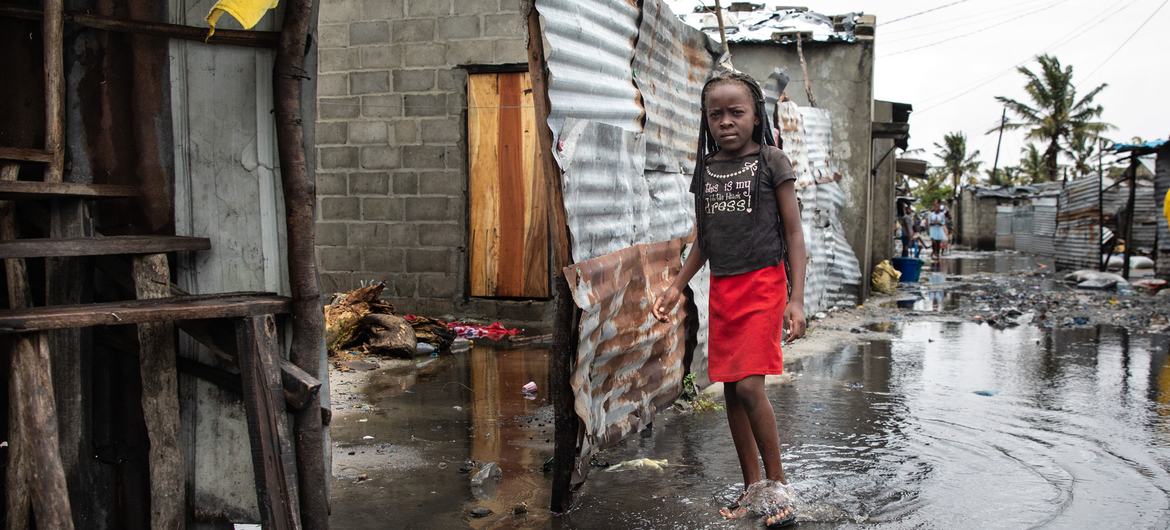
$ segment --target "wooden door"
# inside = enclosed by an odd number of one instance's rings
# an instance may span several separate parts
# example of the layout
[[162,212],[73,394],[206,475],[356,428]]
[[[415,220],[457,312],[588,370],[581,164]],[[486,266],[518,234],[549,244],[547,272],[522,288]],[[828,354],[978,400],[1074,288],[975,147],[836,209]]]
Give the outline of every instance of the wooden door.
[[546,298],[549,294],[547,218],[547,191],[537,154],[539,149],[531,83],[527,72],[470,74],[468,84],[468,118],[470,221],[470,296],[490,297]]

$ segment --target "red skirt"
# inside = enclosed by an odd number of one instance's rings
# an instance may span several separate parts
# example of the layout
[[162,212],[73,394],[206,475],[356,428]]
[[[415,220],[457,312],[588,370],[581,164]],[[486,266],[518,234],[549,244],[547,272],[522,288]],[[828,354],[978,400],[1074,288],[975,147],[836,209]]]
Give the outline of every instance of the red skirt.
[[750,272],[729,276],[712,276],[710,282],[709,310],[708,363],[709,378],[715,382],[735,382],[751,375],[781,374],[783,370],[781,339],[784,312],[787,301],[787,280],[783,263]]

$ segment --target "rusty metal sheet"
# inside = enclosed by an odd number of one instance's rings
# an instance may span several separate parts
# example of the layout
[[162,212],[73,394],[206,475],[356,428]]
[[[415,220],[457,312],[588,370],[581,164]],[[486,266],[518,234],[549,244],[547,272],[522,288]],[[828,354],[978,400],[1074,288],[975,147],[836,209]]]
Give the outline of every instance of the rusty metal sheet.
[[827,110],[808,107],[798,107],[794,102],[778,102],[779,127],[784,149],[792,162],[797,175],[797,190],[802,206],[801,217],[809,262],[806,273],[805,294],[805,312],[810,315],[833,307],[853,305],[857,302],[861,279],[860,265],[845,237],[840,214],[845,202],[845,193],[838,180],[839,173],[832,161],[831,115]]
[[638,38],[632,64],[635,84],[639,90],[646,112],[644,131],[646,135],[646,168],[690,175],[696,162],[696,145],[698,128],[701,120],[700,97],[702,85],[713,68],[715,43],[700,31],[685,24],[660,0],[644,0]]
[[681,268],[682,239],[638,245],[568,266],[565,271],[576,305],[582,310],[576,361],[571,377],[571,387],[575,397],[575,409],[582,422],[582,448],[574,473],[577,482],[584,480],[592,451],[612,445],[651,422],[659,411],[671,405],[679,394],[684,371],[686,303],[681,303],[675,318],[666,324],[656,320],[649,311],[656,294],[669,285]]

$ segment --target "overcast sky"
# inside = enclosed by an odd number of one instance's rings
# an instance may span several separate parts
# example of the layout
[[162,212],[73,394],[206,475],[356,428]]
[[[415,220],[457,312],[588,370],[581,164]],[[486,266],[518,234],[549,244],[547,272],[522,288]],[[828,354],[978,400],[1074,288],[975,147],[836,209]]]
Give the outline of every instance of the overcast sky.
[[[996,134],[983,134],[998,125],[1003,107],[993,99],[998,95],[1024,99],[1023,78],[1014,68],[1019,63],[1036,68],[1035,56],[1047,51],[1073,67],[1079,95],[1103,82],[1109,85],[1095,100],[1104,105],[1104,120],[1117,127],[1107,135],[1127,141],[1134,136],[1150,139],[1170,137],[1170,100],[1165,93],[1170,85],[1170,57],[1166,56],[1165,28],[1170,26],[1170,7],[1165,0],[964,0],[813,0],[803,3],[816,12],[831,14],[860,11],[877,16],[876,35],[875,98],[912,104],[915,110],[911,119],[911,148],[925,148],[928,155],[934,155],[933,143],[952,130],[967,133],[970,148],[980,150],[985,170],[991,167],[995,152]],[[1014,164],[1025,141],[1023,132],[1007,132],[1004,137],[999,165]],[[1109,58],[1139,26],[1149,20],[1126,45]],[[694,4],[697,0],[670,0],[670,4]],[[935,11],[900,20],[896,19],[940,7]],[[783,5],[803,5],[792,1]]]

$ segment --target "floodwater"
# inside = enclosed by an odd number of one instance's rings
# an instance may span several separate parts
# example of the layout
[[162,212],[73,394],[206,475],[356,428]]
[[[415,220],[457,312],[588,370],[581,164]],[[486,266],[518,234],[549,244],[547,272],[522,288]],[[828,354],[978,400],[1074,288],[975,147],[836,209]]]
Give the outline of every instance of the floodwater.
[[1013,253],[988,253],[966,253],[944,256],[940,261],[936,270],[949,275],[993,274],[1000,274],[1038,270],[1054,271],[1054,259]]
[[[1170,528],[1170,339],[1111,328],[1041,329],[1029,326],[1000,331],[976,324],[917,321],[887,325],[890,338],[790,362],[786,368],[795,378],[768,390],[780,421],[785,471],[801,498],[802,528]],[[551,455],[551,423],[542,382],[547,379],[544,351],[476,348],[469,353],[437,358],[422,369],[377,374],[367,391],[375,411],[344,415],[334,421],[335,456],[332,523],[335,528],[758,528],[760,523],[723,521],[716,511],[741,488],[737,461],[721,411],[680,415],[599,455],[606,464],[641,457],[669,460],[666,470],[610,472],[594,467],[571,513],[555,518],[547,512],[549,477],[540,468]],[[467,459],[499,463],[503,476],[495,492],[473,491],[460,466]],[[530,380],[542,386],[536,400],[525,399],[519,388]],[[475,507],[488,507],[494,513],[479,520],[466,514]],[[523,501],[529,507],[526,515],[512,515],[512,507]]]

